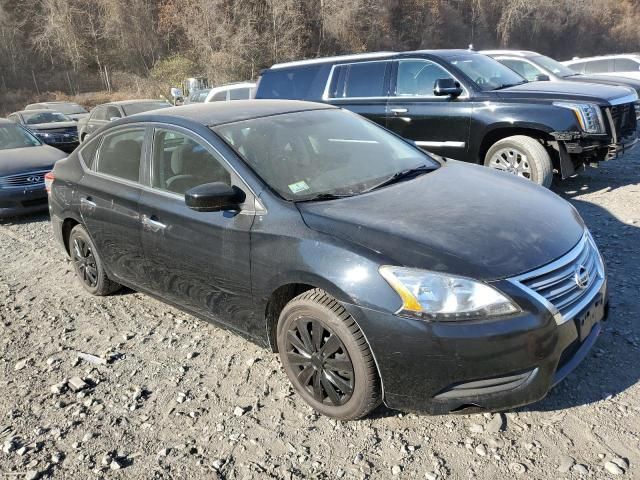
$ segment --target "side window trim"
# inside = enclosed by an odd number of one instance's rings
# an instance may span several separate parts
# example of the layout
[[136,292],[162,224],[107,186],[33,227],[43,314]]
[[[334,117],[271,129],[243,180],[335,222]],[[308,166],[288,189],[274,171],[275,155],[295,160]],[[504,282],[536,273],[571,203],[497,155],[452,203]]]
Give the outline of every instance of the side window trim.
[[[322,97],[323,101],[337,101],[344,100],[348,101],[353,100],[385,100],[389,98],[390,83],[389,79],[390,75],[390,69],[393,62],[391,59],[384,58],[384,59],[373,60],[358,62],[341,63],[332,65],[331,70],[327,79]],[[345,67],[350,67],[353,65],[367,64],[368,63],[385,63],[386,68],[384,78],[384,87],[387,91],[387,95],[380,96],[360,97],[332,97],[330,94],[331,86],[336,70],[340,69],[342,75],[346,75],[344,85],[346,85],[348,78],[348,72],[344,73]]]
[[[145,186],[141,179],[144,179],[144,165],[146,165],[146,159],[147,145],[149,141],[148,134],[148,126],[141,124],[128,125],[130,124],[116,128],[102,135],[99,139],[100,144],[97,150],[93,169],[86,169],[85,172],[99,177],[106,178],[113,181],[138,188],[144,188]],[[108,136],[134,130],[140,130],[144,131],[144,138],[141,153],[139,173],[138,181],[137,182],[98,171],[97,169],[99,165],[100,158],[100,154],[104,140]]]
[[[182,195],[157,188],[152,186],[153,182],[152,173],[154,169],[154,163],[155,155],[154,151],[155,143],[155,136],[158,130],[168,130],[183,134],[194,140],[199,144],[206,148],[220,163],[222,167],[229,173],[233,183],[238,183],[240,188],[244,189],[248,193],[247,198],[247,202],[255,202],[255,208],[251,209],[247,207],[246,213],[256,213],[261,210],[267,211],[260,204],[258,197],[254,191],[220,151],[208,141],[197,133],[176,125],[156,123],[150,124],[149,143],[147,161],[149,175],[148,180],[148,184],[143,186],[144,189],[150,192],[178,199],[184,202],[184,195]],[[244,208],[241,213],[245,211]]]
[[441,64],[430,59],[418,57],[405,57],[407,58],[396,59],[393,61],[394,65],[391,91],[388,99],[394,100],[401,99],[405,101],[417,100],[431,100],[446,101],[448,97],[426,96],[396,96],[397,88],[397,79],[399,68],[398,69],[399,62],[404,60],[428,62],[436,65],[441,68],[451,76],[454,80],[460,84],[464,93],[455,100],[465,100],[470,98],[469,91],[463,82],[462,82],[447,68]]

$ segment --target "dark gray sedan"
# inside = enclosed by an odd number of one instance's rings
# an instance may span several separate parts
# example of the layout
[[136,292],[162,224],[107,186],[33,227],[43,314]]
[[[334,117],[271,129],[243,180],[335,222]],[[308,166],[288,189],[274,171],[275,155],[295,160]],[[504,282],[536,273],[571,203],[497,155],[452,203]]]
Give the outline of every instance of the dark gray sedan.
[[56,161],[64,158],[66,154],[57,149],[42,143],[36,136],[21,126],[4,119],[0,119],[0,218],[33,212],[47,209],[47,197],[44,180],[45,174],[52,170]]

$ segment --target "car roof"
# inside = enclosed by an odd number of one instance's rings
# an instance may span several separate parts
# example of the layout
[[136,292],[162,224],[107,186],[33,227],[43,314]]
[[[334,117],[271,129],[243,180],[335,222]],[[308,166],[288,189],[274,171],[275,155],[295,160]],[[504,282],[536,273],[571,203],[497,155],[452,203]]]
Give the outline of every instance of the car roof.
[[4,118],[0,118],[0,124],[14,124],[15,126],[15,122],[12,121],[8,119]]
[[36,102],[29,105],[60,105],[65,104],[80,105],[76,102],[68,101],[47,101],[43,102]]
[[373,60],[382,60],[399,56],[404,56],[413,54],[430,55],[446,58],[458,56],[464,54],[480,54],[474,50],[460,49],[437,49],[433,50],[423,49],[425,50],[403,51],[386,51],[367,53],[317,58],[281,63],[273,65],[270,69],[278,69],[318,64],[337,63],[348,61]]
[[54,110],[48,109],[33,109],[31,110],[25,110],[13,112],[12,114],[25,114],[44,113],[61,113]]
[[483,50],[478,53],[491,56],[494,55],[508,55],[522,57],[536,56],[540,56],[541,54],[536,52],[523,50]]
[[96,106],[114,105],[123,106],[142,103],[170,103],[163,99],[134,99],[132,100],[125,100],[109,102],[102,104]]
[[147,121],[169,122],[173,119],[183,119],[209,127],[246,120],[302,111],[330,109],[337,109],[337,107],[325,104],[292,100],[236,100],[228,102],[199,103],[156,110],[133,115],[116,122],[121,124],[125,123]]

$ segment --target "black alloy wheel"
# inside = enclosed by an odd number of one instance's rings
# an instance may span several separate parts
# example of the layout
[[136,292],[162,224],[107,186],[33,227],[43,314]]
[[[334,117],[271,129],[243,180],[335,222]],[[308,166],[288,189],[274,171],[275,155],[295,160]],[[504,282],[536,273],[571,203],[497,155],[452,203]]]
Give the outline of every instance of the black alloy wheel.
[[290,364],[298,369],[297,378],[300,383],[318,403],[336,406],[343,406],[351,397],[354,390],[354,369],[346,349],[342,342],[336,334],[316,320],[309,318],[298,318],[287,331],[287,347],[286,354]]
[[72,254],[72,259],[77,270],[80,279],[89,287],[93,289],[97,286],[98,280],[98,270],[96,260],[91,248],[84,239],[77,237],[73,239]]

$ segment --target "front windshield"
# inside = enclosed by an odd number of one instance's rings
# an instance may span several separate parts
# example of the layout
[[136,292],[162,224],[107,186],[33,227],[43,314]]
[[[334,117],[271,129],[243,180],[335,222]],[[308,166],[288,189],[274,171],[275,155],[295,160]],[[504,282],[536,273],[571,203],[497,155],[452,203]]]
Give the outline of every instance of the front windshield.
[[123,109],[127,117],[128,116],[154,110],[164,108],[172,106],[166,102],[159,102],[143,102],[123,105]]
[[63,114],[58,112],[48,112],[23,112],[22,115],[26,124],[30,125],[51,123],[66,122],[72,121],[70,118]]
[[87,110],[78,104],[70,103],[64,103],[62,104],[56,104],[55,109],[67,115],[80,114],[88,113]]
[[509,68],[494,59],[484,55],[476,54],[470,54],[466,55],[460,55],[450,58],[450,63],[454,65],[470,78],[482,91],[489,91],[525,83],[527,80]]
[[420,150],[378,126],[352,113],[336,109],[325,109],[283,114],[223,125],[213,128],[272,189],[287,200],[299,201],[312,199],[323,195],[348,196],[360,194],[377,186],[397,173],[425,166],[433,170],[439,166],[437,162]]
[[558,76],[563,77],[567,77],[576,75],[576,72],[572,70],[566,66],[555,60],[549,57],[541,55],[538,55],[531,58],[532,61],[540,65],[547,70]]
[[26,129],[14,124],[7,124],[9,125],[2,124],[0,127],[0,150],[5,150],[29,147],[40,146],[41,142],[32,134],[26,130]]

